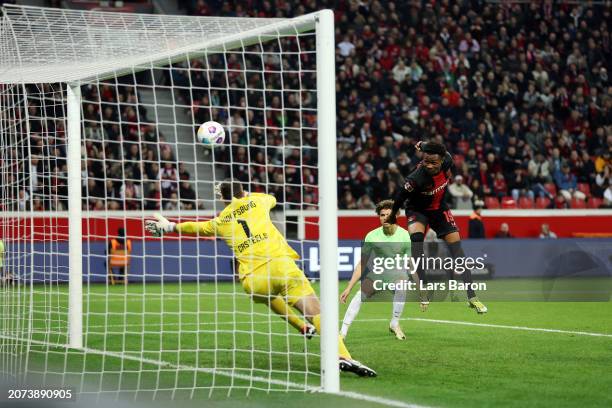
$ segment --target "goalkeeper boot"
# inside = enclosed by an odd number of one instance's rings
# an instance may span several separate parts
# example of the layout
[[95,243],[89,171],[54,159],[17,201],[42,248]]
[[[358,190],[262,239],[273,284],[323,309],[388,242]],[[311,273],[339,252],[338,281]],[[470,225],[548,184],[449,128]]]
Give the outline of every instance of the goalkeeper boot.
[[407,338],[406,337],[399,324],[395,325],[390,325],[389,328],[389,332],[390,332],[395,335],[396,339],[400,340],[404,340]]
[[340,371],[347,372],[351,372],[361,377],[375,377],[378,375],[375,371],[361,363],[356,360],[352,360],[341,358],[340,357],[339,364]]
[[309,324],[306,324],[302,327],[301,332],[305,338],[309,340],[313,338],[313,337],[316,333],[316,329],[313,325]]
[[469,307],[475,309],[478,314],[483,314],[487,313],[488,309],[477,297],[473,297],[468,300],[469,304]]

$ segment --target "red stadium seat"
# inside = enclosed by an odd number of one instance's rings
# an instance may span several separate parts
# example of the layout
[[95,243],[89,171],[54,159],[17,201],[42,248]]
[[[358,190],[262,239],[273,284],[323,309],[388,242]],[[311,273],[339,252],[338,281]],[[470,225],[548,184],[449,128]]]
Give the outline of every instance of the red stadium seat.
[[497,197],[488,196],[490,197],[485,197],[485,205],[487,209],[498,209],[500,208],[500,204],[498,198],[497,200]]
[[535,202],[535,207],[539,209],[545,209],[549,207],[550,203],[551,202],[549,198],[545,197],[538,197]]
[[595,197],[590,197],[587,203],[587,207],[591,209],[598,209],[603,203],[603,199]]
[[517,202],[511,197],[503,197],[501,201],[501,205],[502,209],[514,209],[518,208],[517,206]]
[[521,197],[519,200],[519,201],[518,205],[520,209],[533,209],[534,207],[534,200],[528,197]]
[[578,183],[577,186],[578,191],[579,191],[583,192],[586,196],[587,197],[591,197],[590,186],[588,183]]
[[462,154],[467,154],[468,150],[469,150],[470,144],[468,141],[462,140],[457,143],[457,149],[458,151],[464,153]]
[[570,207],[573,209],[582,209],[586,208],[586,202],[583,200],[572,198],[571,202],[570,203]]
[[545,183],[544,187],[545,187],[548,192],[553,196],[556,196],[557,192],[557,189],[555,184],[551,182],[549,183]]

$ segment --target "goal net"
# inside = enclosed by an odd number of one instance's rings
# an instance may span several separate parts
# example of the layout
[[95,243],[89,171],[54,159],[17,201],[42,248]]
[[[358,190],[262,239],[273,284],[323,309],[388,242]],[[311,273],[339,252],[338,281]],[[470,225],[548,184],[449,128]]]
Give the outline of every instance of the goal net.
[[[196,398],[217,393],[237,395],[258,391],[338,391],[337,344],[337,314],[334,54],[332,12],[324,11],[292,19],[186,17],[79,11],[5,5],[0,30],[0,308],[0,371],[4,381],[73,387],[80,394],[160,398]],[[321,297],[322,333],[309,341],[261,303],[253,303],[238,280],[236,260],[229,248],[220,240],[167,235],[158,240],[145,232],[144,221],[159,211],[173,221],[209,220],[225,207],[215,196],[215,184],[227,178],[241,181],[246,191],[273,194],[278,203],[271,213],[273,222],[302,257],[298,262]],[[199,124],[212,119],[225,126],[226,142],[211,149],[197,143],[195,134]],[[319,221],[309,226],[306,238],[302,223],[307,214]]]

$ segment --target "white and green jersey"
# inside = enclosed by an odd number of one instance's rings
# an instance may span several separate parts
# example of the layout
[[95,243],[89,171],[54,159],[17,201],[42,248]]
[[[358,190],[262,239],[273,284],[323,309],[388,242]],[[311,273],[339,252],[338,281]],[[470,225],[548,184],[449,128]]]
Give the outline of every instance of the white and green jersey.
[[[394,258],[398,255],[402,257],[406,256],[411,257],[411,242],[409,232],[398,225],[393,235],[386,235],[382,226],[369,232],[365,238],[362,250],[362,265],[365,265],[366,271],[364,277],[368,275],[373,269],[374,258]],[[384,274],[378,275],[384,281],[390,282],[406,278],[408,270],[402,269],[391,269],[385,268]]]
[[[382,226],[371,231],[366,236],[364,242],[364,247],[375,250],[375,256],[389,256],[393,257],[396,254],[404,255],[403,254],[411,255],[411,244],[410,235],[408,231],[397,224],[395,232],[393,235],[386,235]],[[375,245],[377,244],[384,244],[382,245]]]

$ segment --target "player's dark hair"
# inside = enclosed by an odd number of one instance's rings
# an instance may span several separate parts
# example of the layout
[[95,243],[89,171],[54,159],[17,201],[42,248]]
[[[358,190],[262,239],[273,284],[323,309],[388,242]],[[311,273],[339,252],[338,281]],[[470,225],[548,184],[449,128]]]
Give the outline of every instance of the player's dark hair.
[[375,211],[377,215],[380,215],[381,211],[385,209],[393,209],[394,201],[392,200],[382,200],[384,201],[380,201],[376,206]]
[[423,143],[421,149],[424,153],[433,154],[437,154],[441,156],[441,157],[445,156],[447,151],[445,146],[439,142],[431,141],[432,142]]
[[237,181],[226,180],[221,183],[220,189],[222,200],[230,200],[234,197],[237,198],[241,198],[243,194],[243,187],[241,183]]

